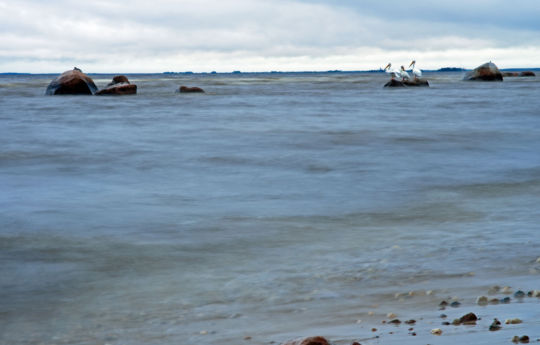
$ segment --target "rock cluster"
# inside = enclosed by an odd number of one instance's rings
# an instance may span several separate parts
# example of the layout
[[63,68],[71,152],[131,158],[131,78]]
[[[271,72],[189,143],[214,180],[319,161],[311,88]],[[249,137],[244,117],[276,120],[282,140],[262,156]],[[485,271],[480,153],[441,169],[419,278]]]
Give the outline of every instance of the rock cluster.
[[137,86],[135,84],[131,84],[126,76],[122,75],[114,76],[112,80],[107,86],[107,87],[96,92],[96,95],[129,95],[136,94],[137,90]]

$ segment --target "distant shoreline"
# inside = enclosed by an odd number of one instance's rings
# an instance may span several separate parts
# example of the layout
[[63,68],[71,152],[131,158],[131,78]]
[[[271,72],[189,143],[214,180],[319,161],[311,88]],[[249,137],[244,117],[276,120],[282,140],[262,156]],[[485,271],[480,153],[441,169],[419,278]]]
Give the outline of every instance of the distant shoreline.
[[[154,75],[158,74],[171,75],[224,75],[239,74],[243,75],[266,74],[317,74],[354,73],[362,74],[373,73],[384,73],[384,70],[380,69],[374,70],[361,70],[353,71],[339,70],[317,71],[270,71],[248,72],[237,71],[227,72],[195,72],[189,71],[175,72],[171,71],[159,72],[112,72],[108,73],[96,72],[97,73],[90,72],[86,74],[93,75],[111,75],[120,74],[143,75]],[[456,67],[445,67],[435,70],[422,70],[427,73],[464,72],[472,70],[473,69],[467,69]],[[18,75],[22,76],[29,75],[57,75],[63,72],[39,73],[11,72],[0,72],[0,76],[16,76]],[[504,72],[523,71],[540,71],[540,67],[536,67],[534,68],[505,68],[500,70]]]

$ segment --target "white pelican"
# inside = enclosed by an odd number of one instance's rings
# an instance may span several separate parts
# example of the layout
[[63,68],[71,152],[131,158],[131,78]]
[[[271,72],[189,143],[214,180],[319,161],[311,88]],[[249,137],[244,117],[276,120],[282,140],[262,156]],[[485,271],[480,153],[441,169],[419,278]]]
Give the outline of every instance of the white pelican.
[[418,68],[415,66],[416,62],[414,59],[409,66],[413,68],[411,70],[416,79],[420,78],[422,75],[422,71]]
[[391,63],[388,63],[388,64],[384,69],[385,72],[392,75],[391,79],[392,79],[396,78],[394,77],[401,78],[401,71],[396,69],[392,67]]
[[405,70],[404,66],[401,66],[401,74],[402,80],[408,79],[407,80],[411,79],[410,78],[410,77],[406,70]]

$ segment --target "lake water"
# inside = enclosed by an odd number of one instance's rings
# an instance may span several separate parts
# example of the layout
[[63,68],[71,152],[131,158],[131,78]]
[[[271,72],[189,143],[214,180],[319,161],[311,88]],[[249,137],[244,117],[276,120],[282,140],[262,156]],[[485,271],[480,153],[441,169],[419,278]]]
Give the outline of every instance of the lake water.
[[[508,78],[502,83],[463,82],[461,73],[426,73],[431,88],[383,89],[388,76],[378,73],[168,75],[127,75],[138,87],[138,95],[120,97],[44,96],[45,88],[54,76],[0,76],[0,344],[269,344],[297,335],[355,333],[355,321],[373,309],[378,316],[397,309],[412,311],[435,306],[443,296],[475,296],[495,284],[525,289],[540,288],[540,161],[540,78]],[[433,289],[433,295],[397,301],[393,295]],[[205,88],[206,94],[175,94],[180,84]],[[98,87],[104,87],[113,76],[93,75]]]

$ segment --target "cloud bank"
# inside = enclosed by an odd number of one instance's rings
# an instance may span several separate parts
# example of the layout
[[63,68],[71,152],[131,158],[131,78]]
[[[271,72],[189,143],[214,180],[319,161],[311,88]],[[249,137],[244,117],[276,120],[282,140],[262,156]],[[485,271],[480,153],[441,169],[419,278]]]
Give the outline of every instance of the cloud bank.
[[479,0],[472,3],[459,0],[444,3],[419,0],[413,1],[306,1],[223,0],[219,2],[206,0],[165,0],[118,2],[97,0],[85,3],[68,0],[42,2],[33,0],[0,1],[0,71],[45,73],[62,71],[76,65],[89,72],[147,72],[180,71],[208,72],[213,71],[327,70],[336,69],[349,70],[376,69],[391,61],[396,65],[408,63],[414,57],[422,68],[438,68],[446,66],[473,67],[491,59],[501,67],[540,67],[540,8],[535,1],[520,1]]

